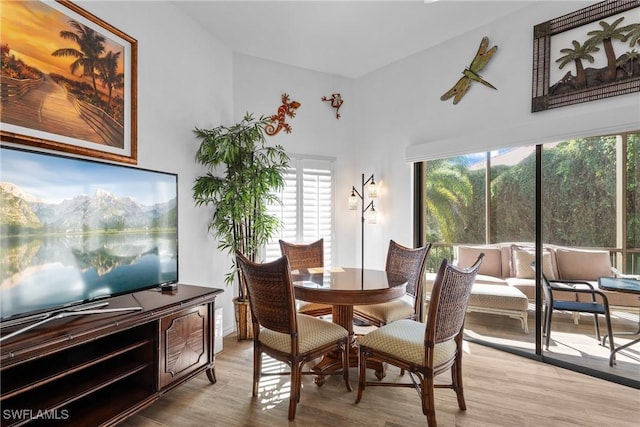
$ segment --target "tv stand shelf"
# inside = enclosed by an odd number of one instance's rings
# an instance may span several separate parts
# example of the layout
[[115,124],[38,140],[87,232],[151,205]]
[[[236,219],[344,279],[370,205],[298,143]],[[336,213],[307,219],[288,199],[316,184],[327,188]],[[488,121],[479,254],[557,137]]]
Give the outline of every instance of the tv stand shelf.
[[[77,426],[114,425],[157,400],[162,394],[204,371],[211,382],[215,384],[214,359],[214,301],[220,289],[181,285],[172,293],[148,290],[109,299],[109,308],[139,305],[142,311],[97,314],[61,319],[36,327],[3,342],[0,359],[0,405],[2,409],[1,426],[39,425],[72,425]],[[15,327],[2,329],[2,334],[10,334]]]

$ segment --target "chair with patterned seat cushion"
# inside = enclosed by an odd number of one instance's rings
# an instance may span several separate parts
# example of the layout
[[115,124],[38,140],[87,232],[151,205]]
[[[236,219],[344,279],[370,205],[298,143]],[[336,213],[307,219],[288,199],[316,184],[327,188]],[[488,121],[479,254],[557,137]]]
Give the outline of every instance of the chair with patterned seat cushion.
[[[270,375],[291,375],[288,419],[294,421],[297,404],[300,400],[302,375],[315,375],[315,371],[303,371],[304,364],[331,352],[338,352],[342,357],[342,375],[348,391],[352,391],[349,381],[349,356],[350,338],[347,330],[332,322],[307,315],[296,313],[294,291],[288,259],[284,257],[269,263],[260,264],[252,262],[237,251],[236,262],[246,280],[252,319],[254,354],[252,395],[257,397],[260,377]],[[267,373],[262,371],[262,357],[263,353],[290,366],[290,372]]]
[[406,294],[401,298],[386,303],[354,306],[354,317],[375,326],[380,326],[401,319],[411,319],[422,320],[422,292],[426,260],[431,248],[431,244],[418,248],[410,248],[400,245],[391,239],[388,250],[385,271],[402,275],[407,279]]
[[[290,243],[279,239],[279,241],[282,256],[286,256],[289,260],[291,270],[295,270],[324,267],[324,241],[322,238],[310,244],[302,244]],[[327,304],[314,303],[303,301],[297,301],[298,312],[309,315],[318,317],[332,314],[332,306]]]
[[[469,268],[456,267],[443,260],[436,277],[428,310],[426,323],[405,319],[397,320],[381,327],[361,337],[359,341],[359,378],[356,404],[360,401],[366,386],[408,387],[417,389],[422,401],[422,411],[426,416],[429,427],[436,427],[434,396],[434,388],[451,388],[456,392],[458,405],[461,410],[467,410],[463,392],[462,369],[462,346],[465,314],[470,293],[484,254],[480,254],[476,262]],[[367,380],[366,366],[369,359],[396,366],[409,372],[412,382],[394,383]],[[449,370],[451,370],[451,383],[434,384],[434,377]]]

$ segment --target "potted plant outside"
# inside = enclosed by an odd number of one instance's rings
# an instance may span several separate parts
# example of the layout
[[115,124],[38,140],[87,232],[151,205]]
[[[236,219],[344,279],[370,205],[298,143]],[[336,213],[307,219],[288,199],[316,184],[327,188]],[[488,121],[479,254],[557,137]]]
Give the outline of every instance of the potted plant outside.
[[207,174],[197,177],[193,189],[193,195],[196,206],[206,205],[215,207],[208,228],[218,240],[218,249],[227,252],[232,257],[232,265],[225,277],[225,285],[231,285],[237,277],[238,294],[235,299],[238,340],[252,338],[251,322],[246,284],[241,272],[235,264],[235,252],[239,251],[252,261],[257,262],[259,249],[265,245],[279,228],[279,220],[267,212],[268,205],[281,202],[276,193],[284,187],[284,174],[290,158],[280,145],[267,146],[264,129],[272,120],[262,116],[256,119],[248,112],[241,121],[231,126],[220,126],[210,129],[195,128],[194,132],[201,143],[196,154],[196,162],[209,168]]

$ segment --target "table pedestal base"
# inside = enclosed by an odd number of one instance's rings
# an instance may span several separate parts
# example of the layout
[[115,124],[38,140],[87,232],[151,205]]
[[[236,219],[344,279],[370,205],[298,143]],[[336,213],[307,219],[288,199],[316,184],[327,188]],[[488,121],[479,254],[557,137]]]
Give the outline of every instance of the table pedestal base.
[[[332,322],[344,327],[349,333],[351,344],[349,350],[349,367],[358,367],[358,356],[359,348],[353,329],[353,305],[334,305],[332,313]],[[322,360],[311,369],[317,374],[314,382],[319,386],[323,385],[325,381],[325,375],[329,375],[338,373],[342,371],[342,362],[340,354],[335,352],[331,352],[323,356]],[[372,359],[367,360],[367,368],[375,370],[376,377],[381,380],[386,376],[386,364]]]

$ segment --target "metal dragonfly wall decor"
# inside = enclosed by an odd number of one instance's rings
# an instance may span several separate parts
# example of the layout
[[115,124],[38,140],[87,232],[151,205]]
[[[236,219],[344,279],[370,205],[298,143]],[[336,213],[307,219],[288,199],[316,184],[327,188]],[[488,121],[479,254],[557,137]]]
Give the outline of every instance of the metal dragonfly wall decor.
[[487,50],[489,40],[486,35],[482,40],[476,55],[469,67],[462,72],[463,76],[452,88],[440,97],[443,102],[454,96],[453,104],[455,105],[459,102],[469,89],[473,80],[486,86],[497,90],[494,86],[485,80],[478,74],[486,65],[491,58],[496,52],[498,47],[494,46]]

